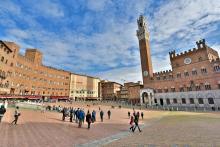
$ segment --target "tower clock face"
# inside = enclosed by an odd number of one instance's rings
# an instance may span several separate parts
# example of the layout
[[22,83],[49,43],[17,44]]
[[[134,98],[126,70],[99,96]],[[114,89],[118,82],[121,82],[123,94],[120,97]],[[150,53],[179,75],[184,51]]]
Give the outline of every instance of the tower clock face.
[[144,71],[143,74],[144,76],[148,76],[148,71]]
[[191,58],[185,58],[184,60],[184,64],[190,64],[192,62]]

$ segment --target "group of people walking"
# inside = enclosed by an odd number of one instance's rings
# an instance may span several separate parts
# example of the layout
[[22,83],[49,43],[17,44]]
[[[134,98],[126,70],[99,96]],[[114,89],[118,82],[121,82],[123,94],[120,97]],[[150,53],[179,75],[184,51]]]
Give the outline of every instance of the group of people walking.
[[[68,107],[70,108],[64,107],[60,107],[59,105],[58,109],[62,114],[62,120],[65,121],[66,117],[69,117],[69,121],[72,122],[78,123],[78,127],[81,128],[84,123],[84,121],[86,121],[88,125],[88,129],[90,129],[91,123],[97,122],[96,121],[96,111],[94,110],[91,112],[88,110],[86,114],[83,108],[78,108]],[[132,116],[129,110],[128,112],[128,116],[130,119],[130,131],[135,132],[135,131],[137,127],[140,133],[141,131],[139,124],[140,115],[143,121],[144,114],[142,111],[140,114],[139,110],[137,113],[133,108],[133,114]],[[10,123],[16,125],[19,117],[20,115],[19,111],[19,107],[17,106],[14,112],[14,120]],[[2,104],[0,107],[0,124],[3,117],[6,112],[6,108]],[[103,122],[104,118],[104,112],[99,106],[100,121]],[[107,111],[108,119],[111,119],[111,111],[109,110]]]
[[[142,132],[139,126],[139,121],[140,115],[139,111],[137,112],[134,111],[132,117],[129,111],[128,114],[129,119],[130,117],[130,129],[133,133],[136,129],[137,127],[140,133],[141,132]],[[142,111],[141,114],[142,119],[143,121],[144,114]]]
[[[69,117],[69,121],[72,122],[78,123],[78,127],[81,128],[85,121],[86,121],[88,125],[88,129],[90,129],[91,123],[97,122],[96,121],[96,111],[94,110],[90,113],[89,109],[87,112],[87,114],[85,114],[85,112],[83,108],[73,108],[71,107],[67,108],[65,107],[61,110],[62,114],[62,120],[65,121],[66,117]],[[102,123],[103,122],[104,116],[104,111],[100,109],[99,108],[100,114],[100,118]],[[108,114],[108,118],[109,120],[111,116],[111,112],[109,109],[107,113]]]

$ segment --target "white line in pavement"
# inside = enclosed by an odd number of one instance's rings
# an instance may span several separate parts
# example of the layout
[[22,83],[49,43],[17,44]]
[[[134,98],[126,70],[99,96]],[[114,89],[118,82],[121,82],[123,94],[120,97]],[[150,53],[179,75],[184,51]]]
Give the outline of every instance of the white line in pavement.
[[[106,145],[115,141],[119,140],[128,136],[132,134],[132,133],[128,131],[125,131],[118,133],[114,135],[108,137],[95,140],[88,143],[82,144],[74,145],[74,147],[99,147],[105,145]],[[141,129],[146,128],[144,127],[148,127],[154,124],[154,123],[159,121],[166,116],[168,116],[166,115],[170,112],[168,112],[164,114],[163,115],[152,122],[148,124],[146,124],[140,125]]]

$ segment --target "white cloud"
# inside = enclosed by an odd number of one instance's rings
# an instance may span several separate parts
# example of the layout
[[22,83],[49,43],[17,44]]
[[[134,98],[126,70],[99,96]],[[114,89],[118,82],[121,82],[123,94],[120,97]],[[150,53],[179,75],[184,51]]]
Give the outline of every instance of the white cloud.
[[[170,61],[167,59],[169,58],[163,59],[163,57],[158,55],[162,54],[167,56],[169,51],[172,50],[177,49],[177,52],[187,50],[194,47],[196,41],[202,38],[206,38],[214,33],[218,30],[218,25],[220,21],[220,1],[218,2],[210,0],[203,0],[205,1],[197,0],[180,0],[178,1],[169,1],[165,3],[159,7],[157,12],[149,20],[150,27],[151,47],[152,53],[157,59],[153,60],[154,66],[155,71],[159,71],[168,65]],[[154,62],[159,59],[164,61],[162,65]]]
[[141,68],[141,67],[139,64],[138,66],[128,67],[119,68],[110,70],[100,73],[98,73],[98,76],[103,79],[106,80],[114,81],[119,83],[128,82],[133,82],[142,81]]
[[2,0],[4,1],[0,1],[0,14],[7,13],[13,13],[19,15],[21,12],[21,8],[17,5],[12,2],[7,0]]
[[18,37],[20,39],[26,39],[30,37],[29,35],[31,34],[25,31],[26,30],[16,29],[10,29],[9,31],[8,29],[8,33],[15,37]]
[[95,11],[102,11],[106,5],[106,4],[110,2],[107,0],[88,0],[87,3],[88,10],[89,9]]
[[64,16],[64,12],[62,7],[61,6],[62,3],[58,3],[58,2],[56,3],[55,1],[47,0],[33,0],[28,3],[32,6],[30,10],[32,10],[30,11],[36,15],[40,15],[46,17],[54,17],[59,18],[57,17],[62,17]]
[[151,37],[156,40],[165,41],[174,35],[179,31],[185,32],[192,32],[189,30],[193,29],[193,31],[199,30],[198,34],[202,34],[209,30],[201,30],[197,27],[202,26],[203,26],[210,23],[215,21],[219,21],[220,11],[220,0],[218,4],[218,2],[210,0],[206,0],[202,1],[198,0],[191,1],[193,0],[181,0],[177,1],[170,1],[166,4],[160,7],[159,11],[155,13],[154,18],[152,22],[154,29],[154,33],[153,31],[154,36]]
[[[87,72],[92,71],[96,72],[96,68],[101,68],[97,70],[114,69],[99,74],[104,78],[115,80],[120,82],[122,75],[128,81],[137,81],[141,79],[141,69],[138,65],[140,64],[140,59],[138,41],[135,33],[137,28],[136,22],[136,18],[141,14],[152,8],[149,6],[156,1],[150,0],[151,1],[142,0],[138,1],[134,0],[121,0],[117,1],[97,0],[88,0],[86,6],[90,11],[83,13],[80,19],[80,26],[78,30],[73,27],[68,27],[64,25],[54,32],[47,30],[43,23],[38,20],[38,16],[43,17],[55,24],[57,23],[57,18],[62,18],[63,23],[71,22],[68,17],[64,17],[67,11],[62,3],[59,4],[51,0],[33,0],[28,3],[33,7],[28,9],[29,15],[19,7],[8,1],[8,8],[4,8],[0,6],[0,14],[5,14],[10,12],[20,19],[16,21],[21,21],[28,24],[28,27],[24,29],[19,28],[13,18],[7,20],[6,22],[12,24],[8,29],[6,38],[14,40],[23,47],[33,46],[40,49],[44,54],[44,58],[45,64],[62,68],[66,68],[75,72]],[[183,0],[177,1],[169,1],[158,7],[153,15],[149,17],[151,45],[152,59],[154,72],[170,69],[168,51],[176,48],[179,51],[194,46],[195,41],[208,36],[218,29],[216,22],[220,22],[220,4],[212,1]],[[219,50],[219,44],[215,45]],[[71,4],[77,5],[75,2]],[[27,39],[31,42],[26,42]],[[143,14],[148,16],[150,14]],[[0,21],[1,24],[5,22]]]
[[171,68],[169,55],[168,54],[164,56],[152,56],[153,71],[154,73],[157,72],[168,70],[172,69]]

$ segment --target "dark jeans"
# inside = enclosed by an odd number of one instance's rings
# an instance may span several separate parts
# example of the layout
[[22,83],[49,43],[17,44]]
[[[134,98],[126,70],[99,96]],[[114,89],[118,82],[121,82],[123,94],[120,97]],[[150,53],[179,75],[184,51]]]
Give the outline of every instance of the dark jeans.
[[2,119],[3,117],[4,116],[0,116],[0,124]]
[[138,124],[139,123],[135,123],[135,127],[133,129],[133,133],[135,130],[137,126],[139,130],[140,133],[141,131],[141,130]]
[[88,129],[90,129],[90,126],[91,122],[88,122]]
[[65,121],[65,115],[63,115],[62,118],[63,121]]
[[13,124],[13,122],[16,126],[18,120],[18,116],[14,116],[15,118],[12,122],[11,124]]
[[79,120],[79,122],[78,127],[81,128],[82,126],[82,120]]
[[130,131],[131,129],[133,131],[134,130],[134,126],[133,125],[130,127]]

